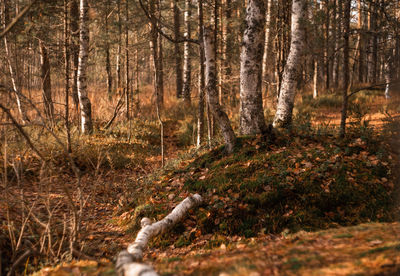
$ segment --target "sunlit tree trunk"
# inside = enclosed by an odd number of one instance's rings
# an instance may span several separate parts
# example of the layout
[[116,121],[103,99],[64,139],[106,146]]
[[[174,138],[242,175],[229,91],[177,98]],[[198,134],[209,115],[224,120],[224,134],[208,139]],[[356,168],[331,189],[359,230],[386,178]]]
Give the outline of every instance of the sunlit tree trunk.
[[249,0],[246,13],[246,29],[245,29],[242,43],[240,63],[240,130],[242,134],[250,135],[259,134],[266,134],[267,130],[264,117],[262,102],[262,93],[261,89],[262,75],[262,61],[264,46],[264,38],[265,12],[263,0]]
[[207,99],[209,107],[221,130],[224,139],[227,152],[232,152],[236,143],[236,137],[234,132],[232,128],[228,117],[224,111],[219,103],[218,95],[218,91],[216,86],[217,82],[216,75],[216,66],[215,45],[213,31],[205,27],[203,37],[205,55],[206,73],[205,71],[206,79],[206,83]]
[[314,99],[318,97],[318,63],[317,59],[315,59],[314,64],[313,82],[313,97]]
[[[176,97],[181,99],[182,95],[182,84],[183,80],[182,73],[182,58],[181,47],[179,43],[175,43],[174,46],[175,63],[176,83]],[[174,37],[176,41],[180,36],[180,13],[178,5],[178,0],[173,0],[172,6],[173,4],[174,24]]]
[[39,40],[40,58],[41,75],[42,89],[42,95],[45,113],[47,118],[51,121],[53,120],[54,114],[54,109],[52,97],[51,82],[51,72],[50,65],[47,48],[42,40]]
[[270,35],[271,31],[271,19],[272,1],[274,0],[268,0],[266,1],[267,5],[266,7],[265,26],[265,36],[264,51],[263,55],[262,72],[262,91],[268,92],[269,86],[268,82],[270,81],[269,76],[270,69],[269,66],[271,66],[269,59],[271,56],[269,53],[271,49],[271,39]]
[[[191,102],[191,55],[190,51],[191,51],[190,43],[188,42],[184,42],[184,56],[183,75],[184,79],[183,80],[183,91],[182,93],[185,103],[190,104]],[[191,28],[190,24],[191,16],[191,10],[190,6],[191,1],[189,0],[185,0],[185,7],[184,18],[185,32],[184,34],[185,38],[190,39],[191,37]]]
[[80,0],[80,21],[79,44],[80,42],[79,52],[78,79],[77,86],[80,106],[81,112],[81,129],[82,133],[87,134],[92,133],[93,129],[91,107],[91,103],[88,97],[87,84],[87,67],[89,47],[89,40],[88,17],[88,12],[89,8],[87,0]]
[[294,0],[292,7],[291,38],[290,51],[284,70],[280,94],[279,96],[277,109],[274,120],[273,125],[277,127],[286,127],[292,123],[292,115],[294,104],[294,100],[296,92],[296,83],[298,72],[304,49],[304,23],[306,11],[306,0]]

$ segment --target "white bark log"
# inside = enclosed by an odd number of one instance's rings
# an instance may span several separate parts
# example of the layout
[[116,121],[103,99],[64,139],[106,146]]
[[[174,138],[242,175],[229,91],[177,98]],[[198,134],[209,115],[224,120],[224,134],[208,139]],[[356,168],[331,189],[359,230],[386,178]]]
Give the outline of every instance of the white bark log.
[[263,134],[267,132],[263,111],[261,86],[262,82],[262,63],[264,47],[264,43],[265,9],[263,0],[249,0],[246,12],[246,28],[244,33],[241,52],[240,69],[240,125],[241,133],[246,135]]
[[121,269],[123,272],[123,274],[121,275],[128,276],[158,276],[159,274],[150,266],[144,264],[133,262],[129,262],[131,263],[124,264]]
[[273,124],[274,127],[284,127],[291,124],[292,118],[292,113],[294,104],[294,100],[296,92],[296,81],[300,64],[304,49],[304,38],[305,34],[304,29],[304,21],[306,13],[306,0],[294,0],[292,7],[291,39],[290,52],[284,70],[282,80],[281,91],[279,96],[277,109]]
[[119,275],[128,276],[140,275],[143,276],[148,276],[159,275],[150,267],[136,262],[141,261],[143,257],[143,252],[149,241],[152,237],[162,234],[174,226],[178,222],[183,219],[189,210],[200,205],[203,200],[199,193],[186,198],[173,209],[172,212],[163,219],[153,224],[149,218],[143,218],[141,222],[142,229],[139,232],[134,243],[130,244],[127,249],[119,253],[116,265]]
[[88,17],[88,12],[89,8],[87,0],[80,0],[80,36],[79,40],[80,44],[79,54],[78,75],[77,87],[78,89],[79,102],[81,111],[81,127],[82,133],[88,134],[92,132],[93,128],[91,112],[91,103],[88,97],[87,86],[87,67],[89,47],[89,40]]

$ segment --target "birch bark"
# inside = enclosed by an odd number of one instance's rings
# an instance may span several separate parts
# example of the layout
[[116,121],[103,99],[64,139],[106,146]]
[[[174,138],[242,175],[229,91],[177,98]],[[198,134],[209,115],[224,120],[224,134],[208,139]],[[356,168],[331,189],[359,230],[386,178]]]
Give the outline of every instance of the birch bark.
[[87,67],[89,47],[89,40],[88,17],[88,12],[89,8],[87,0],[80,0],[80,24],[79,41],[80,45],[79,50],[79,60],[77,78],[78,78],[77,87],[78,91],[79,101],[81,112],[81,129],[82,133],[87,134],[92,133],[93,129],[91,109],[91,103],[88,97],[87,84]]
[[[181,99],[182,95],[182,62],[181,51],[181,47],[179,43],[175,43],[174,46],[175,61],[176,83],[176,97]],[[172,6],[174,17],[174,37],[177,41],[180,36],[180,13],[177,0],[173,0]]]
[[262,134],[266,134],[267,130],[264,117],[262,102],[262,93],[261,89],[262,79],[262,62],[264,47],[264,36],[265,14],[264,1],[260,0],[249,0],[246,12],[246,27],[243,38],[241,50],[240,69],[240,129],[241,133],[247,135]]
[[292,115],[296,90],[296,81],[301,60],[304,48],[304,38],[305,32],[303,27],[306,11],[306,0],[294,0],[292,7],[291,39],[290,52],[284,70],[282,81],[281,89],[278,101],[278,105],[273,124],[274,127],[286,127],[292,123]]

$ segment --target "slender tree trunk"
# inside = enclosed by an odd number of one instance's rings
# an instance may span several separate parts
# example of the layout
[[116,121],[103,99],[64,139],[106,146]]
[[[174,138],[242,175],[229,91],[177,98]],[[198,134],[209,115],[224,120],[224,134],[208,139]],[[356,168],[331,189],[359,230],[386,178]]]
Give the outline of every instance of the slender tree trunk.
[[78,81],[78,77],[79,55],[79,7],[78,0],[72,0],[70,6],[70,18],[71,16],[70,25],[70,31],[72,35],[71,40],[71,52],[73,63],[73,68],[72,91],[72,96],[77,112],[79,104],[78,87],[77,88]]
[[336,89],[339,85],[339,73],[340,63],[341,51],[340,47],[341,43],[341,35],[340,37],[341,31],[341,25],[342,9],[340,0],[335,0],[334,10],[335,18],[335,25],[334,29],[335,33],[335,40],[334,44],[335,49],[333,64],[333,70],[332,75],[333,81],[333,85]]
[[[7,35],[5,35],[3,39],[4,39],[4,47],[10,75],[18,109],[22,122],[25,123],[30,121],[27,114],[25,101],[24,96],[21,91],[21,88],[17,79],[17,75],[12,61],[12,55],[10,51]],[[9,13],[8,9],[9,5],[7,0],[3,0],[3,8],[2,6],[4,16],[3,21],[3,25],[4,29],[7,25],[9,20]]]
[[[182,71],[182,58],[181,47],[179,43],[175,43],[174,46],[175,61],[176,83],[176,97],[181,99],[182,95],[182,84],[183,80]],[[178,5],[178,0],[173,0],[172,6],[173,4],[174,24],[174,37],[176,41],[180,36],[180,13]]]
[[52,99],[51,80],[51,72],[49,59],[48,55],[47,48],[42,40],[39,40],[40,56],[41,77],[42,87],[42,95],[44,106],[45,113],[47,118],[50,122],[52,122],[54,117],[54,108]]
[[[235,96],[235,92],[233,88],[231,77],[232,73],[232,61],[234,58],[233,52],[234,48],[234,32],[232,32],[232,13],[233,9],[232,4],[232,0],[225,0],[225,23],[223,26],[223,66],[222,66],[224,70],[222,75],[223,81],[223,86],[224,96],[229,96],[230,100]],[[231,101],[232,105],[235,102]]]
[[68,16],[68,6],[70,2],[70,0],[64,0],[64,55],[65,69],[64,73],[65,77],[65,124],[67,136],[67,150],[70,154],[72,152],[71,143],[70,129],[69,120],[69,98],[70,82],[69,84],[70,76],[70,40],[70,35],[68,25],[69,27]]
[[330,87],[330,41],[329,37],[330,23],[330,11],[329,2],[332,0],[325,0],[325,11],[326,15],[325,24],[325,43],[324,56],[325,76],[325,88],[328,90]]
[[106,80],[107,88],[107,92],[109,99],[111,99],[112,93],[112,74],[111,70],[110,53],[109,37],[108,18],[109,7],[108,6],[108,2],[106,2],[106,6],[105,23],[105,29],[106,39],[105,44],[106,66],[107,82]]
[[81,112],[81,131],[85,134],[89,134],[93,132],[93,128],[91,108],[91,103],[88,97],[87,84],[87,67],[89,48],[89,40],[88,17],[88,12],[89,8],[87,0],[80,0],[80,29],[79,36],[80,48],[79,53],[78,78],[78,82],[77,84],[79,100]]
[[121,86],[121,63],[122,35],[122,31],[121,12],[121,0],[117,0],[117,11],[118,31],[118,42],[116,60],[116,78],[117,92],[119,92],[120,94]]
[[[190,43],[188,42],[184,42],[184,60],[183,71],[184,69],[183,76],[184,77],[183,84],[183,89],[182,93],[184,100],[186,104],[190,104],[191,102],[191,55],[190,51],[191,51]],[[191,28],[190,23],[191,17],[190,0],[185,0],[184,24],[185,26],[185,35],[184,33],[185,38],[190,39],[191,37]]]
[[129,29],[128,25],[129,15],[129,9],[128,0],[125,0],[125,92],[126,112],[126,119],[129,121],[131,118],[130,114],[131,100],[130,82],[129,71],[130,62],[129,49]]
[[344,14],[343,21],[344,19],[343,26],[344,30],[343,31],[343,43],[344,41],[343,50],[343,73],[344,77],[342,91],[343,89],[343,99],[341,115],[340,132],[340,137],[344,137],[346,129],[347,110],[348,106],[348,97],[347,93],[350,88],[350,69],[349,46],[350,48],[349,41],[350,26],[351,6],[351,0],[344,0],[344,5],[343,10]]
[[271,44],[270,42],[271,38],[270,36],[271,30],[271,11],[272,1],[274,0],[268,0],[266,1],[267,5],[266,7],[265,26],[265,36],[264,51],[263,55],[262,72],[262,91],[266,91],[265,92],[266,95],[268,90],[269,84],[269,69],[268,67],[270,66],[269,61],[269,57],[270,57],[269,53]]
[[264,38],[265,12],[263,0],[249,0],[246,13],[246,27],[243,38],[242,44],[240,66],[240,127],[241,133],[246,135],[267,134],[267,128],[265,122],[262,103],[262,93],[261,89],[262,75],[262,61],[264,46]]
[[306,4],[305,0],[294,0],[292,8],[291,37],[290,52],[283,73],[281,90],[278,101],[278,105],[273,124],[276,127],[286,127],[290,125],[292,121],[292,115],[296,90],[296,81],[304,49],[304,35],[305,33],[303,27],[306,11]]
[[368,81],[373,84],[377,83],[376,82],[377,74],[377,36],[376,32],[377,10],[375,5],[376,5],[375,1],[371,0],[369,4],[369,32],[370,30],[369,39],[369,44],[368,67]]
[[314,66],[313,81],[313,97],[314,99],[318,97],[318,62],[317,57],[314,62]]
[[359,31],[358,36],[359,44],[358,65],[358,82],[363,84],[364,80],[364,30],[364,26],[363,21],[364,21],[362,1],[358,0],[358,27]]
[[198,0],[198,8],[199,40],[200,41],[199,54],[200,59],[199,62],[199,101],[198,105],[197,126],[197,147],[200,147],[203,139],[204,133],[204,109],[205,103],[204,105],[205,83],[205,71],[204,66],[205,58],[204,54],[203,31],[203,25],[204,27],[203,18],[203,0]]
[[[157,83],[157,102],[160,110],[164,109],[163,108],[164,102],[164,97],[163,66],[163,51],[162,38],[161,34],[158,33],[157,46],[158,56],[157,63],[157,67],[156,69],[157,73],[156,77]],[[157,5],[158,13],[158,14],[161,19],[161,5],[160,0],[158,0],[158,7]]]
[[204,28],[203,38],[205,55],[206,73],[205,71],[206,79],[206,87],[208,104],[212,113],[216,120],[221,130],[224,139],[227,152],[230,153],[232,152],[236,143],[236,137],[234,132],[232,128],[228,117],[221,107],[219,103],[217,87],[216,86],[217,82],[216,75],[216,65],[215,46],[213,32],[210,28]]

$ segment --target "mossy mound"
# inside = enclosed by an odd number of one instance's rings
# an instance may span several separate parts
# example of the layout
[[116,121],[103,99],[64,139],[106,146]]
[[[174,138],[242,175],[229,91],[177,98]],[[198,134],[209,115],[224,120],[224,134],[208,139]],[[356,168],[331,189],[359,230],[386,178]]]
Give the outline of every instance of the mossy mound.
[[377,138],[363,139],[349,136],[345,141],[339,141],[333,136],[297,135],[287,132],[277,133],[277,140],[272,144],[266,144],[258,139],[240,138],[238,148],[232,155],[226,155],[223,146],[200,156],[178,169],[167,172],[151,187],[156,192],[152,200],[162,207],[158,219],[168,213],[174,204],[180,201],[189,193],[200,193],[205,199],[205,205],[193,215],[192,221],[196,221],[195,226],[189,227],[187,239],[195,239],[194,233],[225,235],[255,236],[261,233],[286,233],[307,230],[325,229],[330,227],[352,225],[370,221],[393,221],[397,211],[394,200],[397,189],[392,174],[395,156],[391,155],[388,146]]

